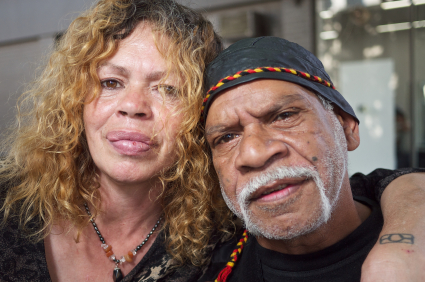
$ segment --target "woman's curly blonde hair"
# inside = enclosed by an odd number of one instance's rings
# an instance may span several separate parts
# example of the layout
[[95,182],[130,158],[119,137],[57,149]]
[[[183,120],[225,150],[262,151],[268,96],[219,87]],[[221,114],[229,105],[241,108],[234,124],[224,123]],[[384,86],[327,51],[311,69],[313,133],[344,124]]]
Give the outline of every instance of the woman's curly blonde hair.
[[199,265],[205,262],[206,248],[212,234],[232,228],[231,214],[219,194],[217,179],[205,150],[205,141],[198,123],[202,101],[203,81],[203,70],[222,48],[221,42],[210,23],[201,15],[171,0],[101,0],[89,10],[73,21],[51,55],[48,65],[29,91],[22,96],[18,108],[18,126],[6,142],[7,158],[1,161],[0,174],[2,185],[9,183],[5,200],[1,209],[4,213],[4,223],[12,216],[17,216],[23,229],[35,222],[38,228],[29,230],[31,235],[39,241],[49,234],[52,225],[57,219],[66,220],[80,230],[88,223],[88,218],[81,206],[88,201],[98,211],[100,199],[95,167],[88,148],[83,121],[84,101],[89,94],[99,95],[100,85],[97,70],[100,63],[111,56],[117,49],[119,40],[127,37],[139,22],[148,22],[156,35],[167,37],[167,48],[158,47],[169,65],[169,70],[177,71],[183,79],[178,94],[182,104],[180,111],[184,117],[176,142],[177,160],[172,167],[160,174],[164,189],[161,199],[163,207],[165,232],[167,240],[167,250],[178,262]]

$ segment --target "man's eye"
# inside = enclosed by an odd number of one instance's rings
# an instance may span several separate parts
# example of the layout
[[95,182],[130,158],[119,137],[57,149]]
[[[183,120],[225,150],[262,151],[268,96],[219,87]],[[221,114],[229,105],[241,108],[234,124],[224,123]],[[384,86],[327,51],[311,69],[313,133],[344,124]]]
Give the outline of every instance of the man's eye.
[[101,85],[103,88],[112,89],[110,90],[114,89],[122,87],[122,86],[118,81],[111,79],[107,79],[109,80],[105,80],[101,81]]
[[281,120],[285,120],[297,114],[299,112],[290,111],[286,111],[288,112],[279,113],[281,114],[277,115],[276,120],[275,118],[276,121]]
[[216,145],[223,144],[229,142],[234,139],[238,137],[240,135],[236,134],[228,133],[230,134],[226,134],[221,137],[216,141]]

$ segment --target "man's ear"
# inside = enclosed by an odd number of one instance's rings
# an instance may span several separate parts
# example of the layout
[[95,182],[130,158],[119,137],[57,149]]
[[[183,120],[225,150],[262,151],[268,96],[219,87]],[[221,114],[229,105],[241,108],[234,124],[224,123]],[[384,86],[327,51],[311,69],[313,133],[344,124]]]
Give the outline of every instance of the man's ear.
[[346,137],[347,145],[347,149],[348,151],[352,151],[356,149],[360,144],[359,125],[355,119],[350,115],[340,109],[336,107],[334,109],[335,114],[342,126]]

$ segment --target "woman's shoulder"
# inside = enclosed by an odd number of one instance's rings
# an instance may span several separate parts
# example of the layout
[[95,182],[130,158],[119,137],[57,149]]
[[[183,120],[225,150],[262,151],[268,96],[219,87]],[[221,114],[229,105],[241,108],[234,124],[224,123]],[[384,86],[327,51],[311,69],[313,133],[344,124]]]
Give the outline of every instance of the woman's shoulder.
[[[4,211],[0,211],[0,218],[1,222],[0,229],[0,252],[3,256],[0,256],[0,274],[1,280],[10,281],[50,281],[50,277],[48,272],[44,249],[44,245],[43,241],[35,242],[30,239],[27,233],[23,232],[19,226],[19,218],[15,215],[8,216],[7,221],[3,222],[4,216]],[[4,200],[10,187],[16,185],[17,181],[1,181],[0,190],[0,205],[3,206]]]
[[6,281],[50,281],[50,277],[47,268],[47,263],[45,257],[44,246],[43,241],[35,242],[32,241],[20,230],[17,218],[11,217],[0,229],[0,252],[3,254],[0,257],[0,277]]

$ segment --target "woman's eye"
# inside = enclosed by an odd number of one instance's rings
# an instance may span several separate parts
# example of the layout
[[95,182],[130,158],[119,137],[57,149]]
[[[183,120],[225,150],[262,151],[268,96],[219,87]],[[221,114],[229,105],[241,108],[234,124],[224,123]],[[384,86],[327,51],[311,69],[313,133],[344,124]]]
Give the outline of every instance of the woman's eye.
[[168,85],[161,85],[157,86],[158,90],[162,93],[166,95],[175,95],[177,91],[177,90],[174,86]]
[[101,86],[108,89],[114,89],[122,87],[122,86],[118,81],[110,79],[106,80],[101,81]]
[[216,141],[216,145],[227,143],[236,138],[240,135],[239,134],[235,134],[229,133],[230,134],[226,134],[221,137]]

